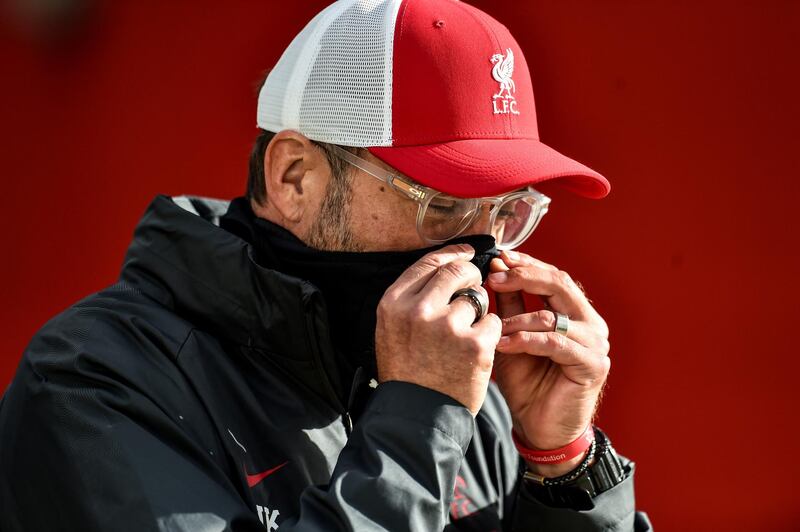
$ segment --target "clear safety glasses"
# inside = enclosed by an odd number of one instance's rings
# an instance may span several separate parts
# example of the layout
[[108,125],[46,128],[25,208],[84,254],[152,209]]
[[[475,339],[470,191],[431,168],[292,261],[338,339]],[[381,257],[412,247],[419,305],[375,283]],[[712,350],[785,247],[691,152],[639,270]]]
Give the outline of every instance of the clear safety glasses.
[[417,228],[419,235],[429,244],[438,244],[460,235],[478,222],[480,230],[493,235],[500,250],[514,249],[530,236],[548,209],[551,199],[530,187],[495,197],[479,198],[458,198],[412,182],[402,176],[390,172],[337,146],[332,146],[335,154],[343,160],[389,185],[396,190],[418,203]]

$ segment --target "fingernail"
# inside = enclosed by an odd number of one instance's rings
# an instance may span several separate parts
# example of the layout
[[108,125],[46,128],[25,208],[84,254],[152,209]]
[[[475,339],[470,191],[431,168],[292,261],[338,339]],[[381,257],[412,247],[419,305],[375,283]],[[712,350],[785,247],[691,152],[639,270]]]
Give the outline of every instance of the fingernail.
[[506,272],[497,272],[489,275],[488,278],[491,282],[500,284],[506,282],[508,278],[508,276]]
[[519,253],[518,253],[514,251],[508,250],[507,249],[506,254],[511,260],[518,261],[519,259]]
[[501,336],[497,344],[497,347],[501,347],[505,346],[510,342],[510,338],[507,336]]

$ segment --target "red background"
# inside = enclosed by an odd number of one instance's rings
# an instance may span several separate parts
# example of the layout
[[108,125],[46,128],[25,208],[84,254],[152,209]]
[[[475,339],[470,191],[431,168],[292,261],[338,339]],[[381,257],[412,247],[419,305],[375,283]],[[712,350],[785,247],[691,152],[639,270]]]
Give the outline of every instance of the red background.
[[[557,195],[549,214],[525,250],[570,272],[581,281],[611,327],[613,368],[600,420],[622,452],[638,460],[637,498],[659,529],[791,530],[799,526],[800,512],[793,489],[797,475],[796,382],[800,367],[796,342],[798,280],[797,219],[800,94],[797,30],[800,25],[800,3],[789,1],[604,2],[561,0],[557,2],[480,1],[474,3],[505,23],[520,42],[533,74],[542,140],[604,173],[613,182],[612,194],[602,202]],[[146,2],[96,0],[70,24],[28,16],[23,23],[5,7],[0,34],[0,169],[3,191],[0,390],[9,382],[27,341],[48,318],[81,297],[115,281],[133,226],[155,193],[233,197],[244,190],[247,154],[255,134],[255,85],[297,31],[327,2],[225,2]]]

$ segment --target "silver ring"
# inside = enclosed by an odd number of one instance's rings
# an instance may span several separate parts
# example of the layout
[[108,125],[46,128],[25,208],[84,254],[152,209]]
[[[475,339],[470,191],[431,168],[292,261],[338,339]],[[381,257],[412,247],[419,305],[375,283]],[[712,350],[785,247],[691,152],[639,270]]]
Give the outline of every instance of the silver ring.
[[556,321],[554,330],[555,332],[567,337],[569,325],[569,318],[567,315],[557,312],[553,311]]
[[467,288],[463,289],[460,289],[454,292],[450,299],[451,302],[460,297],[465,297],[474,308],[476,316],[473,322],[474,323],[480,320],[487,314],[489,305],[488,298],[485,293],[479,291],[472,288]]

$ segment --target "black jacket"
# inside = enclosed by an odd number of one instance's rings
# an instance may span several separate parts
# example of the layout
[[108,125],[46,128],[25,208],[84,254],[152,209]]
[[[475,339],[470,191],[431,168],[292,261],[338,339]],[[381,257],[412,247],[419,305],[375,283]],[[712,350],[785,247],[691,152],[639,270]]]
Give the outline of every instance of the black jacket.
[[[345,382],[332,354],[324,304],[318,289],[304,281],[257,265],[248,243],[208,221],[225,210],[225,203],[156,197],[136,230],[119,283],[80,302],[48,322],[32,340],[0,405],[0,531],[74,531],[358,530],[623,530],[646,529],[646,520],[635,512],[631,462],[628,480],[596,498],[596,509],[584,512],[547,508],[518,488],[519,458],[510,440],[510,418],[504,402],[493,385],[478,419],[447,396],[407,383],[384,383],[373,390],[364,382]],[[354,422],[350,409],[358,395],[371,395]]]

